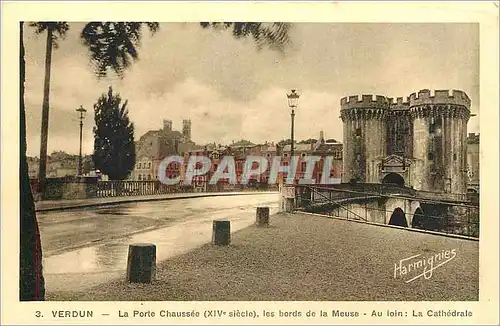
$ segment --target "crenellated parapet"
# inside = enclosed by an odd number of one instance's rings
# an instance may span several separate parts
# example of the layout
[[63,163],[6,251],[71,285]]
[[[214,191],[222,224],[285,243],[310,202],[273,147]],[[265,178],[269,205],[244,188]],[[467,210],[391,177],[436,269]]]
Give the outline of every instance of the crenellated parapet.
[[463,119],[467,121],[470,117],[470,99],[465,92],[458,90],[437,90],[432,93],[429,89],[424,89],[416,93],[412,93],[408,98],[399,97],[395,99],[379,95],[362,95],[360,100],[358,95],[345,97],[341,99],[341,117],[342,121],[351,120],[381,119],[392,116],[408,115],[413,118],[438,117],[446,117]]
[[361,100],[360,100],[358,95],[353,96],[345,97],[341,99],[341,110],[354,109],[372,109],[370,108],[389,109],[389,100],[385,96],[377,95],[376,94],[375,99],[373,95],[362,95]]
[[453,90],[450,95],[450,90],[436,90],[433,96],[430,90],[425,89],[409,96],[410,108],[410,113],[413,118],[433,118],[443,117],[463,119],[463,120],[468,121],[470,117],[470,100],[465,92],[457,90]]
[[341,98],[341,117],[342,121],[351,120],[384,119],[390,106],[390,101],[384,96],[376,95],[375,97],[372,95],[362,95],[361,100],[360,100],[358,95]]
[[398,97],[395,102],[393,98],[388,98],[390,105],[390,109],[394,111],[407,110],[409,110],[410,107],[409,98],[406,98],[406,102],[405,99],[402,97]]
[[414,106],[410,108],[410,114],[412,118],[435,118],[442,117],[462,119],[468,121],[470,117],[470,110],[462,105],[448,104],[434,104],[432,105],[424,105]]
[[351,120],[351,121],[360,120],[369,120],[374,119],[381,120],[386,118],[388,114],[388,110],[380,108],[381,109],[375,108],[353,108],[349,109],[341,110],[341,117],[342,121],[346,121]]
[[410,107],[426,105],[438,105],[445,104],[462,106],[468,109],[470,108],[471,101],[465,92],[458,90],[452,90],[450,95],[450,90],[436,90],[432,96],[430,89],[419,90],[418,94],[413,92],[409,97],[409,101]]

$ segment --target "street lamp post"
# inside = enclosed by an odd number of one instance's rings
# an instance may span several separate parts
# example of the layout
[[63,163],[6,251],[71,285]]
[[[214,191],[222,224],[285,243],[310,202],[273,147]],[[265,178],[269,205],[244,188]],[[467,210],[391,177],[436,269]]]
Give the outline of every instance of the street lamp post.
[[287,94],[288,101],[288,105],[291,110],[291,140],[290,161],[292,165],[293,163],[294,149],[294,128],[295,108],[297,107],[299,98],[300,97],[298,93],[297,93],[295,89],[292,89],[290,94]]
[[79,116],[78,116],[80,123],[80,141],[79,154],[78,171],[78,175],[82,175],[82,137],[83,121],[85,118],[86,111],[82,106],[75,110],[78,112]]

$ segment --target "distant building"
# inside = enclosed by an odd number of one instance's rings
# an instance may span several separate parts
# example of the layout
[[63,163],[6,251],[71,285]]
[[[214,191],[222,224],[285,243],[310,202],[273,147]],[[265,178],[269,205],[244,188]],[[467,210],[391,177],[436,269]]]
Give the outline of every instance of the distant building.
[[329,140],[325,141],[323,133],[321,130],[319,141],[313,146],[312,155],[321,157],[321,159],[316,165],[313,173],[313,177],[316,181],[316,183],[320,183],[321,181],[323,171],[326,157],[332,157],[332,166],[329,177],[333,178],[342,179],[343,163],[343,157],[342,153],[343,149],[343,144],[334,140]]
[[240,152],[242,153],[247,151],[248,149],[252,148],[257,145],[247,140],[243,140],[243,139],[236,142],[233,141],[229,146],[233,151]]
[[[295,144],[294,149],[294,156],[299,156],[299,160],[296,175],[296,179],[300,179],[304,178],[309,158],[309,156],[317,156],[321,158],[315,165],[313,172],[313,178],[316,184],[321,183],[322,175],[326,157],[332,157],[333,159],[329,177],[341,179],[342,173],[342,152],[343,144],[332,139],[327,141],[325,140],[323,131],[321,131],[319,139],[317,141],[313,141],[309,144]],[[288,165],[290,158],[289,158],[291,146],[289,145],[285,145],[282,150],[283,165]]]
[[183,138],[185,142],[190,142],[191,140],[191,120],[183,120],[183,127],[182,132]]
[[[274,158],[278,155],[277,147],[274,143],[266,142],[264,144],[254,145],[248,144],[248,143],[238,149],[235,154],[235,166],[237,183],[241,183],[247,157],[252,156],[265,157],[268,163],[266,169],[261,168],[259,176],[251,176],[249,179],[249,184],[252,185],[259,183],[267,183],[269,178],[270,172]],[[254,163],[251,169],[255,169],[259,168],[258,163]]]
[[[215,150],[215,146],[203,146],[196,145],[194,148],[184,153],[184,163],[179,168],[179,173],[181,177],[181,182],[182,184],[185,178],[185,173],[190,157],[195,156],[203,156],[208,157],[211,152]],[[213,163],[211,169],[211,170],[206,173],[207,174],[194,176],[192,180],[192,185],[196,187],[201,186],[206,186],[206,185],[210,178],[211,172],[213,169]],[[197,169],[201,168],[201,162],[194,167]]]
[[183,132],[173,130],[173,125],[171,120],[163,120],[163,129],[157,130],[152,130],[145,133],[136,143],[136,165],[129,178],[131,180],[139,181],[158,180],[158,169],[161,162],[165,157],[172,155],[183,155],[197,146],[191,140],[191,120],[183,120]]
[[[303,178],[305,171],[306,167],[307,157],[311,155],[314,148],[314,143],[308,144],[303,144],[297,143],[299,144],[294,144],[294,155],[299,157],[298,165],[296,169],[295,179],[297,180]],[[286,166],[290,166],[291,145],[285,145],[281,151],[281,157],[282,161],[281,165]],[[287,174],[282,174],[285,179]]]
[[[60,178],[70,176],[76,176],[78,172],[78,162],[79,156],[69,154],[63,151],[56,151],[47,157],[47,161],[46,178]],[[39,179],[39,157],[27,157],[29,173],[30,179]],[[85,155],[82,159],[82,175],[89,175],[90,172],[94,170],[94,164],[91,155]]]
[[71,155],[65,152],[61,151],[57,151],[48,156],[47,163],[47,167],[46,178],[58,178],[70,176],[76,176],[78,171],[78,155]]

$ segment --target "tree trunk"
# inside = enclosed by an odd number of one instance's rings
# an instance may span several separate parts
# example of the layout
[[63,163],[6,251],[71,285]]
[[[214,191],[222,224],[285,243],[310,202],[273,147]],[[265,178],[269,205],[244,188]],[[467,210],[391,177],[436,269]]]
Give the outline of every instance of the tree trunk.
[[46,53],[45,64],[45,69],[44,90],[42,110],[41,137],[40,155],[39,172],[39,181],[40,193],[43,199],[45,191],[46,168],[47,162],[47,154],[48,132],[49,116],[50,94],[51,61],[53,44],[52,42],[53,34],[53,29],[49,27],[47,30]]
[[23,34],[23,21],[20,24],[20,169],[19,173],[20,189],[20,301],[43,301],[45,297],[45,286],[42,267],[42,254],[39,230],[35,211],[34,202],[29,180],[28,167],[26,153],[26,127],[24,97],[25,69]]

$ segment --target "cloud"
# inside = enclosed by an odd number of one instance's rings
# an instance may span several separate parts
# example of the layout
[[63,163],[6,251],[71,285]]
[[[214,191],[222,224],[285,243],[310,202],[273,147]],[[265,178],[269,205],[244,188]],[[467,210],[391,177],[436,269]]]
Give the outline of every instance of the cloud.
[[[174,129],[181,130],[182,119],[192,119],[192,138],[199,143],[211,142],[226,143],[243,138],[256,142],[275,141],[290,137],[290,114],[285,95],[293,87],[301,92],[299,107],[296,113],[296,139],[318,137],[320,129],[325,131],[325,137],[342,140],[342,124],[339,118],[340,97],[365,93],[381,94],[392,97],[405,96],[422,88],[437,89],[455,88],[465,90],[472,99],[472,111],[479,113],[479,32],[477,24],[327,24],[319,23],[295,24],[291,30],[292,45],[283,55],[265,48],[259,51],[251,39],[236,39],[228,32],[203,29],[194,23],[175,23],[161,24],[160,31],[154,36],[144,33],[137,62],[127,71],[123,80],[113,76],[100,80],[95,77],[89,63],[88,54],[78,37],[84,23],[72,23],[67,37],[54,52],[52,63],[49,152],[62,149],[74,154],[78,152],[78,122],[75,110],[82,104],[90,113],[84,123],[84,153],[92,153],[93,104],[110,86],[125,99],[129,100],[130,116],[135,125],[135,139],[147,131],[161,128],[163,119],[173,120]],[[28,142],[28,155],[38,155],[45,54],[45,35],[36,36],[28,29],[25,34],[27,69],[26,97]],[[469,122],[469,130],[478,132],[478,117]]]

